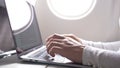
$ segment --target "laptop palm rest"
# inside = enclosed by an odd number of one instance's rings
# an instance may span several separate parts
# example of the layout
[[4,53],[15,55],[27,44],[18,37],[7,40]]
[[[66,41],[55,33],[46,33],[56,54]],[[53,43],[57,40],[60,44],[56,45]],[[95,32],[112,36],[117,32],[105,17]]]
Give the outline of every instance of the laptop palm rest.
[[34,50],[34,51],[29,53],[25,55],[23,55],[20,57],[27,60],[28,59],[32,60],[32,58],[34,62],[34,60],[43,61],[54,62],[63,63],[67,63],[72,62],[66,58],[59,55],[57,55],[54,57],[52,57],[47,53],[46,48],[45,46],[41,46],[43,47],[36,49],[38,50]]

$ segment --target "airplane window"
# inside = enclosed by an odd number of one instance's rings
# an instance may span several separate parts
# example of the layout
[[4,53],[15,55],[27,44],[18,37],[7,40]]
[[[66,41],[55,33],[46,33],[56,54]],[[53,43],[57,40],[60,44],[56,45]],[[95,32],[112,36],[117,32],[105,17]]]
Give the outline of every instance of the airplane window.
[[96,0],[47,0],[47,3],[49,8],[53,13],[54,14],[59,17],[65,19],[73,20],[76,19],[74,20],[82,18],[86,16],[91,12],[94,7],[96,3]]

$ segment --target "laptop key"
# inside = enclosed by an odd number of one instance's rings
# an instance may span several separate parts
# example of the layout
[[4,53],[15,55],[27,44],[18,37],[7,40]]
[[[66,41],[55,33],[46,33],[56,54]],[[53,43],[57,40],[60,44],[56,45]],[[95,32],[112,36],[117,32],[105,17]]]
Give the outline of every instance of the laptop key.
[[40,50],[33,53],[34,54],[29,55],[29,57],[33,58],[37,58],[43,54],[46,50],[45,48],[44,48]]
[[32,56],[36,58],[37,58],[41,56],[45,51],[41,52],[40,52],[34,55]]
[[48,61],[54,60],[55,59],[46,52],[48,51],[46,51],[37,58],[39,58],[44,59]]

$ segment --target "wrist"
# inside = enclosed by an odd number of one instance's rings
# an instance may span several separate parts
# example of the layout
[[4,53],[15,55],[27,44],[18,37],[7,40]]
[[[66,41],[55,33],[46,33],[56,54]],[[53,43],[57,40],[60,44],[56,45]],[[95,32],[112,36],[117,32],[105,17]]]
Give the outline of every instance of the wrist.
[[82,59],[83,53],[85,47],[86,46],[82,45],[80,46],[79,47],[79,54],[78,61],[79,59],[78,63],[82,63]]

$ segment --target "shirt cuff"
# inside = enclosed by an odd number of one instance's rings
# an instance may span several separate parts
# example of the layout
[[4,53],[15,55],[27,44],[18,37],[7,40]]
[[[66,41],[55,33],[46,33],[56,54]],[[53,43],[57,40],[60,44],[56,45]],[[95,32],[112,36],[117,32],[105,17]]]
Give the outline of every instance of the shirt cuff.
[[83,49],[82,62],[84,65],[88,65],[99,66],[98,63],[98,59],[97,61],[98,58],[96,54],[96,51],[97,53],[99,49],[97,48],[95,48],[91,46],[85,46],[84,51]]

